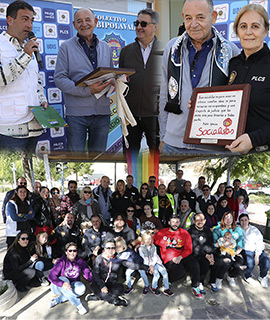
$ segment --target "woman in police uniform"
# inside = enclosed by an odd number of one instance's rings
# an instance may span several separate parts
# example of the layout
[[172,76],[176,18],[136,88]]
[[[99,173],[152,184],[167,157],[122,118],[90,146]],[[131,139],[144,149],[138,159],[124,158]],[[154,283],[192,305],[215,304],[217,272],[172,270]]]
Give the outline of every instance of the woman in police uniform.
[[234,30],[240,40],[243,49],[240,55],[231,59],[229,70],[229,84],[241,84],[248,83],[252,86],[249,106],[245,133],[236,139],[231,145],[225,147],[234,152],[246,153],[255,147],[257,151],[263,151],[268,150],[268,145],[270,145],[270,112],[269,108],[270,94],[270,52],[268,47],[264,40],[269,30],[269,18],[267,12],[261,5],[249,4],[240,9],[234,22]]

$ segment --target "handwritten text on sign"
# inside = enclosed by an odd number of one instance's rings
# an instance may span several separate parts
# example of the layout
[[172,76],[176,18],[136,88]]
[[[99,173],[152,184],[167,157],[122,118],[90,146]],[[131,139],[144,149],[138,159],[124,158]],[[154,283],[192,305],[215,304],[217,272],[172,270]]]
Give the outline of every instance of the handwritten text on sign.
[[237,128],[242,97],[243,92],[241,89],[236,91],[208,92],[198,94],[196,98],[195,109],[189,137],[199,139],[236,139]]

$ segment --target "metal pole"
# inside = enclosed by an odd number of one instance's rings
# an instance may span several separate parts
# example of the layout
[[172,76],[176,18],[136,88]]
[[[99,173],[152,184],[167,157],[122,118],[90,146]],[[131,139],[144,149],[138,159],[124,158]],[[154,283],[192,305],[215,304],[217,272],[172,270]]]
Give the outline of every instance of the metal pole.
[[47,183],[48,188],[51,189],[52,187],[51,177],[50,172],[49,162],[48,158],[48,154],[44,154],[43,157],[44,164],[45,168],[45,172]]
[[233,157],[229,157],[229,160],[227,174],[227,185],[229,185],[231,176],[232,165],[232,161]]

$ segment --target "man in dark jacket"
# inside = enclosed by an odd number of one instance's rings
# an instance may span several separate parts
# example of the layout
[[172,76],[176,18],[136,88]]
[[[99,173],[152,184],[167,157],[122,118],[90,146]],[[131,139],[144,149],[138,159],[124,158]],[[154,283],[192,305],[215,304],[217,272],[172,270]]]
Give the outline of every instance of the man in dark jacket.
[[59,258],[64,254],[65,250],[65,245],[70,242],[72,242],[76,243],[78,247],[80,246],[81,242],[81,232],[79,228],[74,224],[75,220],[73,215],[71,213],[67,213],[64,220],[62,224],[58,226],[53,230],[51,235],[49,237],[49,241],[52,242],[56,239],[56,244],[54,245],[53,252],[53,257],[55,258]]
[[130,148],[133,150],[139,151],[143,133],[145,133],[148,146],[151,149],[155,149],[157,145],[156,140],[156,128],[157,102],[154,93],[155,80],[153,75],[157,74],[157,57],[154,53],[158,45],[158,41],[155,35],[159,22],[159,13],[149,8],[141,10],[138,14],[137,19],[134,23],[137,37],[134,42],[125,47],[121,51],[119,61],[119,67],[135,69],[136,73],[130,77],[129,89],[126,100],[137,123],[134,127],[128,126],[128,130],[129,134],[127,138]]

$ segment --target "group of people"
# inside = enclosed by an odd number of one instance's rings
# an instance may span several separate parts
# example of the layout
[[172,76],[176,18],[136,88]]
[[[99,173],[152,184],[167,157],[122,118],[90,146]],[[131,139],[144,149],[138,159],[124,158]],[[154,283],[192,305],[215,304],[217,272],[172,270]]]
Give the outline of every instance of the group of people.
[[[239,179],[234,180],[233,186],[219,185],[216,194],[212,196],[203,176],[199,177],[198,186],[192,190],[190,181],[183,180],[183,170],[178,170],[176,179],[172,180],[167,189],[163,183],[156,187],[156,177],[150,176],[148,183],[143,183],[139,191],[133,184],[133,176],[127,175],[125,184],[123,180],[117,180],[116,191],[112,192],[109,187],[110,179],[106,176],[102,177],[100,185],[93,190],[89,186],[82,187],[81,196],[77,195],[77,181],[68,181],[69,192],[60,199],[58,189],[52,187],[50,199],[48,189],[35,182],[35,192],[29,194],[24,177],[18,178],[18,187],[7,194],[6,199],[13,191],[13,196],[5,204],[5,211],[8,250],[4,259],[3,277],[12,280],[19,291],[27,291],[29,286],[38,281],[43,286],[51,284],[51,290],[57,296],[50,301],[50,308],[69,300],[78,310],[80,315],[88,312],[78,298],[86,292],[86,287],[80,280],[80,274],[89,282],[92,293],[86,295],[85,300],[103,300],[118,306],[128,306],[128,300],[122,295],[130,295],[134,289],[131,276],[137,270],[144,283],[142,294],[146,296],[150,290],[158,297],[162,292],[168,296],[174,296],[170,284],[184,277],[186,271],[190,273],[192,290],[195,297],[200,299],[206,293],[205,284],[215,293],[222,288],[222,282],[225,276],[231,287],[235,286],[235,278],[240,275],[250,284],[255,283],[251,273],[255,265],[260,265],[260,275],[258,279],[263,287],[268,287],[267,274],[269,267],[269,260],[264,252],[263,237],[257,228],[249,224],[249,217],[246,209],[248,205],[248,196],[245,190],[240,187],[241,183]],[[118,279],[119,270],[124,270],[126,287]],[[160,290],[159,285],[160,275],[163,279],[164,289]],[[238,197],[244,197],[243,207],[239,206]],[[216,203],[223,203],[219,212]],[[149,275],[153,276],[151,286],[149,280]]]
[[[129,89],[126,95],[126,99],[136,122],[135,126],[127,125],[129,148],[139,151],[142,137],[145,134],[149,149],[158,149],[164,153],[171,154],[196,151],[197,153],[218,152],[225,153],[226,149],[215,146],[183,144],[183,140],[189,109],[189,102],[194,88],[221,85],[241,84],[248,83],[252,87],[245,131],[242,135],[226,147],[229,151],[246,153],[252,149],[267,150],[269,143],[269,113],[267,109],[268,93],[267,76],[269,60],[269,49],[264,40],[269,30],[269,17],[262,5],[250,4],[240,9],[234,21],[234,31],[239,38],[243,49],[241,53],[237,46],[224,38],[214,26],[217,16],[212,0],[184,0],[182,15],[184,22],[184,29],[181,36],[170,40],[164,50],[162,68],[160,72],[156,53],[161,47],[156,35],[159,23],[159,13],[149,8],[140,11],[134,24],[137,37],[134,42],[122,48],[119,60],[119,68],[135,69],[136,73],[130,76]],[[93,11],[87,8],[82,8],[75,11],[73,24],[77,34],[60,45],[54,75],[55,84],[64,94],[67,126],[67,151],[84,152],[87,136],[89,152],[105,152],[110,122],[110,100],[104,95],[98,100],[95,95],[103,91],[111,82],[98,82],[85,87],[74,86],[76,82],[99,67],[113,67],[112,58],[109,44],[98,39],[94,32],[98,20]],[[4,111],[0,116],[0,147],[4,149],[18,148],[33,151],[39,135],[42,133],[42,128],[29,110],[28,105],[41,105],[46,109],[48,105],[38,74],[37,60],[31,58],[38,49],[37,37],[32,37],[27,41],[28,33],[32,31],[34,16],[34,8],[24,1],[16,0],[8,6],[6,14],[7,28],[0,36],[1,71],[0,76],[0,106]],[[161,72],[160,97],[159,109],[157,102],[157,77]],[[160,144],[157,140],[157,117],[159,111]]]

